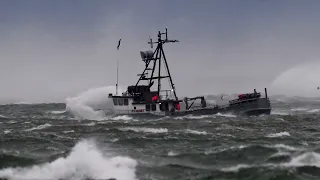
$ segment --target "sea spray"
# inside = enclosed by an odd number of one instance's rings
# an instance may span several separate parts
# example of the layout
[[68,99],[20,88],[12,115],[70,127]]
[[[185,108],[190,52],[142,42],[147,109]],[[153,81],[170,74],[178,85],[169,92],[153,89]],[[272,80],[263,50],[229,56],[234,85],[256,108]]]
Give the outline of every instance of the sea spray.
[[[112,99],[108,98],[109,93],[114,93],[115,91],[115,86],[107,86],[105,87],[93,88],[81,93],[78,96],[66,99],[66,111],[70,112],[75,118],[80,119],[101,120],[107,119],[106,118],[106,112],[108,112],[112,113],[113,109]],[[119,92],[123,92],[121,88],[117,87],[119,88]]]
[[281,94],[291,96],[302,96],[306,97],[319,96],[320,91],[316,88],[320,85],[320,79],[318,78],[320,74],[320,65],[319,61],[314,63],[309,63],[301,65],[299,65],[288,70],[279,75],[274,81],[269,89],[270,93],[273,94]]

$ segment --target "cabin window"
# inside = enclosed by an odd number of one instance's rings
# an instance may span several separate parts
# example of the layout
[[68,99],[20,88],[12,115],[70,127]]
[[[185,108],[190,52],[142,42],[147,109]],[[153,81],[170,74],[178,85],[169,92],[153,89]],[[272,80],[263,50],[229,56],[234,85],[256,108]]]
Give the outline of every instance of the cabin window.
[[160,106],[160,110],[163,111],[168,111],[169,109],[169,104],[167,103],[161,103]]
[[164,104],[162,103],[158,105],[160,105],[160,111],[164,111],[165,109],[164,108]]
[[151,107],[152,111],[156,111],[156,104],[152,104]]
[[118,99],[117,98],[113,98],[113,102],[115,106],[116,105],[117,107],[118,103]]
[[127,106],[128,106],[128,99],[124,99],[124,105]]
[[123,98],[119,98],[118,100],[119,106],[123,106],[124,102]]
[[150,104],[146,104],[145,107],[146,105],[146,111],[150,111]]

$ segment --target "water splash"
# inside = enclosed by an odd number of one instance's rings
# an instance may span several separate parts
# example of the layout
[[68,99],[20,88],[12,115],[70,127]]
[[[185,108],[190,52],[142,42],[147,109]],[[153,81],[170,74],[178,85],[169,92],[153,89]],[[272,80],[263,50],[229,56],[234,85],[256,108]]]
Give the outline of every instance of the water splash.
[[[67,98],[66,103],[66,111],[69,112],[77,118],[80,119],[100,120],[104,120],[107,119],[106,114],[107,113],[112,113],[113,109],[113,107],[112,100],[108,98],[109,93],[115,93],[115,86],[105,86],[107,87],[103,87],[90,89],[73,98]],[[120,92],[124,92],[123,91],[120,87],[119,90]]]

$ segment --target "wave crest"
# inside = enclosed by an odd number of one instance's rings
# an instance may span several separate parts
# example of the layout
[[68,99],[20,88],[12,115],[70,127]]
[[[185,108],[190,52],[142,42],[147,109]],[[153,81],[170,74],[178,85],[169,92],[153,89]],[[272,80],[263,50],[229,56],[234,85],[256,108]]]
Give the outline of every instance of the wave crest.
[[135,173],[135,169],[137,165],[137,161],[128,157],[121,156],[111,157],[104,154],[100,151],[93,140],[82,140],[76,144],[69,155],[65,158],[61,157],[52,162],[23,168],[7,168],[0,171],[0,178],[15,179],[40,179],[69,179],[73,180],[96,179],[106,179],[115,178],[118,180],[137,180]]

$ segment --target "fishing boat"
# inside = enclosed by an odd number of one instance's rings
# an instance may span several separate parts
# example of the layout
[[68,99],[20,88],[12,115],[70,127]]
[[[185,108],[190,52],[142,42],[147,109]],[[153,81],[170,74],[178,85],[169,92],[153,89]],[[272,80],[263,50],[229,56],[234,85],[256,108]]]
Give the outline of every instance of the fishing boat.
[[[186,97],[182,99],[178,98],[173,80],[169,68],[165,53],[163,48],[164,44],[180,42],[177,40],[170,40],[169,41],[167,27],[164,33],[158,32],[158,40],[154,43],[151,38],[148,43],[153,50],[153,45],[156,44],[156,50],[140,51],[141,58],[145,65],[145,67],[142,73],[138,75],[138,79],[135,85],[128,86],[125,92],[118,96],[118,79],[117,77],[116,94],[109,93],[108,98],[112,99],[113,105],[113,112],[118,115],[144,115],[171,116],[182,116],[190,114],[195,115],[207,115],[221,113],[230,113],[239,115],[260,115],[264,114],[269,115],[271,111],[271,105],[267,94],[267,90],[265,87],[265,95],[263,98],[260,92],[258,92],[254,89],[253,93],[239,94],[238,98],[230,100],[227,104],[221,105],[207,105],[206,99],[202,96],[192,97],[193,98]],[[162,83],[164,79],[169,79],[169,89],[162,88]],[[166,73],[162,73],[162,66],[166,71]],[[120,40],[119,42],[118,49],[120,45]],[[200,101],[199,104],[195,102]],[[157,81],[155,87],[155,81]]]

